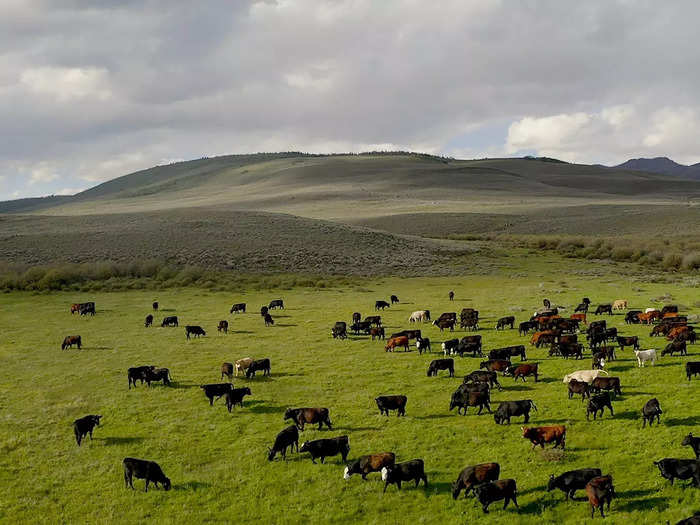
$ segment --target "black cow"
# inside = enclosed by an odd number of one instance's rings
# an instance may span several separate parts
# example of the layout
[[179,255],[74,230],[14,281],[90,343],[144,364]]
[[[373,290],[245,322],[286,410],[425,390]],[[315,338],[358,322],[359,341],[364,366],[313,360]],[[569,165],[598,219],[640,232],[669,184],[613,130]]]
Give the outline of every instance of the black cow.
[[95,303],[93,302],[87,302],[89,303],[84,303],[80,305],[80,309],[79,312],[81,316],[84,315],[91,314],[89,315],[94,316],[96,312],[95,307]]
[[685,340],[675,340],[665,346],[661,354],[663,356],[668,355],[672,355],[676,352],[678,352],[682,355],[687,355],[687,345]]
[[683,446],[691,446],[696,456],[696,459],[700,459],[700,437],[694,437],[692,433],[690,433],[686,436],[685,436],[681,444]]
[[590,388],[592,392],[599,392],[603,390],[609,391],[611,390],[617,395],[621,395],[620,377],[597,377],[592,381]]
[[330,431],[332,428],[328,408],[290,408],[285,411],[284,420],[292,419],[296,424],[299,429],[303,431],[305,424],[318,424],[318,430],[322,429],[324,423]]
[[645,427],[648,421],[650,428],[653,424],[654,418],[656,418],[658,424],[660,424],[660,417],[662,413],[658,399],[653,398],[647,401],[642,409],[643,423],[643,428]]
[[375,325],[375,327],[371,327],[369,330],[369,336],[370,334],[372,340],[375,340],[375,338],[380,340],[384,340],[385,338],[385,328],[381,326],[376,327]]
[[495,349],[489,353],[489,359],[501,359],[510,360],[511,357],[519,356],[521,361],[527,360],[527,358],[524,345],[516,345]]
[[574,313],[579,312],[587,313],[589,308],[589,303],[579,303],[576,307],[574,311]]
[[231,383],[221,383],[217,384],[210,384],[200,385],[200,388],[204,390],[205,395],[209,400],[210,406],[214,406],[213,405],[214,400],[219,398],[223,396],[228,392],[232,391],[233,387]]
[[359,312],[354,312],[352,315],[352,321],[353,323],[357,323],[361,321],[361,313]]
[[269,310],[268,306],[261,306],[260,310],[260,314],[262,318],[263,317],[267,314],[268,314]]
[[371,323],[367,321],[363,321],[361,322],[353,323],[350,328],[356,336],[362,333],[369,334],[372,327]]
[[436,359],[431,362],[428,369],[427,374],[428,377],[437,376],[439,370],[449,370],[449,377],[454,377],[454,359],[450,358],[446,359]]
[[448,296],[450,301],[453,301],[454,299],[455,294],[454,291],[449,291]]
[[381,326],[382,324],[381,316],[377,315],[373,315],[375,316],[368,316],[362,321],[371,324],[369,325]]
[[162,381],[164,386],[171,386],[171,379],[170,372],[168,368],[160,368],[150,367],[143,372],[143,376],[142,383],[145,379],[145,381],[150,388],[151,382]]
[[501,318],[497,320],[496,329],[497,330],[505,329],[507,326],[511,329],[513,329],[514,328],[515,318],[514,316],[507,316]]
[[383,467],[381,473],[383,482],[385,480],[384,493],[390,484],[396,484],[400,491],[402,482],[415,481],[415,486],[418,487],[420,481],[424,481],[424,486],[428,487],[428,480],[424,470],[424,463],[422,459],[416,459],[405,462],[396,464],[392,466]]
[[136,387],[136,381],[139,379],[142,385],[146,379],[146,374],[156,368],[154,365],[150,365],[146,366],[132,367],[127,370],[128,384],[130,390],[132,384]]
[[516,483],[514,479],[506,479],[504,480],[499,480],[482,484],[475,487],[474,491],[478,499],[482,506],[484,513],[488,513],[488,506],[495,501],[504,500],[504,510],[511,500],[518,507],[516,496],[517,488]]
[[246,371],[246,378],[250,379],[255,376],[256,371],[262,371],[264,376],[269,376],[271,368],[270,360],[269,358],[266,358],[253,361]]
[[594,315],[601,315],[604,313],[606,313],[610,315],[613,315],[612,304],[600,304],[596,309],[594,313]]
[[191,335],[195,337],[205,336],[206,332],[200,327],[202,326],[192,325],[188,325],[184,328],[186,328],[186,337],[189,341]]
[[395,333],[393,333],[390,337],[390,338],[401,337],[405,336],[409,339],[420,339],[422,336],[421,330],[403,330],[403,331]]
[[145,491],[147,492],[149,483],[153,483],[157,487],[159,483],[163,486],[164,490],[168,491],[171,487],[171,483],[170,479],[166,477],[161,468],[156,462],[127,457],[123,459],[124,477],[126,487],[134,489],[133,482],[133,478],[141,479],[145,479]]
[[658,467],[662,477],[670,480],[672,485],[676,478],[681,480],[692,479],[695,486],[700,486],[700,462],[696,459],[685,459],[666,458],[652,463]]
[[421,355],[424,352],[432,351],[431,350],[430,338],[419,338],[416,342],[416,347]]
[[[461,385],[461,387],[452,394],[449,409],[450,411],[457,406],[458,414],[466,415],[468,406],[479,407],[477,415],[481,415],[483,409],[485,406],[489,413],[492,413],[490,406],[490,396],[487,387],[487,391],[466,391],[461,388],[466,385]],[[486,385],[481,382],[476,385]]]
[[492,371],[478,370],[472,372],[464,377],[464,383],[474,382],[477,383],[488,383],[491,389],[495,386],[500,390],[502,390],[502,387],[499,382],[497,377],[497,373]]
[[601,476],[601,470],[597,468],[584,468],[565,472],[556,477],[552,474],[549,479],[547,489],[548,492],[558,489],[564,492],[566,496],[565,500],[574,499],[575,491],[584,489],[588,482],[593,478]]
[[538,329],[539,325],[538,321],[526,321],[519,324],[519,335],[523,336],[529,332]]
[[227,408],[230,414],[233,408],[237,403],[242,409],[243,405],[243,400],[244,396],[248,395],[252,395],[250,388],[246,387],[241,388],[233,388],[225,393],[224,396]]
[[268,460],[273,461],[277,453],[281,453],[283,459],[286,459],[286,454],[287,448],[291,447],[292,453],[295,445],[298,453],[299,451],[298,441],[299,439],[298,427],[294,425],[290,425],[278,433],[272,448],[268,448]]
[[594,395],[590,399],[587,407],[586,418],[589,422],[589,415],[593,414],[595,421],[599,411],[602,418],[604,409],[606,406],[610,411],[611,415],[615,416],[614,415],[609,391]]
[[692,376],[699,375],[700,373],[700,362],[687,362],[685,367],[686,371],[687,378],[690,382]]
[[524,421],[525,425],[529,422],[530,412],[531,409],[538,411],[532,399],[526,400],[506,401],[501,402],[494,414],[494,419],[497,424],[510,423],[511,416],[512,417],[524,416]]
[[692,516],[681,520],[676,523],[676,525],[700,525],[700,511],[698,511]]
[[394,395],[390,396],[380,396],[374,399],[380,411],[380,414],[384,414],[388,416],[390,410],[397,410],[397,416],[405,416],[405,408],[407,401],[407,396],[403,395]]
[[620,347],[620,350],[624,350],[626,346],[631,346],[637,350],[640,348],[639,344],[639,340],[638,336],[633,336],[627,337],[617,336],[617,342]]
[[451,339],[443,342],[441,346],[443,350],[444,355],[449,355],[454,354],[460,342],[456,337],[455,339]]
[[152,303],[152,307],[154,311],[157,311],[159,308],[159,303],[156,301]]
[[390,305],[388,302],[381,300],[376,300],[374,309],[377,310],[383,310],[390,307]]
[[452,483],[452,491],[453,499],[457,499],[462,489],[465,489],[465,499],[470,491],[474,490],[475,486],[479,485],[483,483],[497,480],[500,474],[500,465],[497,463],[486,463],[465,467],[460,473],[456,481]]
[[264,322],[265,326],[270,326],[274,325],[274,321],[272,317],[269,313],[267,313],[263,316],[264,318]]
[[177,316],[168,316],[163,319],[163,320],[161,324],[161,327],[177,327],[178,325],[178,320]]
[[322,465],[325,461],[325,458],[340,454],[344,463],[347,461],[347,456],[350,449],[348,436],[341,436],[333,438],[327,438],[304,442],[298,452],[309,452],[313,463],[316,463],[316,458],[320,458]]
[[482,335],[469,335],[461,338],[460,340],[460,344],[465,345],[469,345],[473,344],[478,346],[480,353],[482,348]]
[[585,381],[579,381],[575,379],[571,379],[568,384],[568,395],[569,399],[573,398],[574,394],[581,394],[581,401],[583,402],[584,398],[590,398],[590,389],[589,384]]
[[341,321],[337,321],[331,331],[332,336],[333,338],[346,339],[347,337],[347,326],[345,322]]
[[628,311],[625,316],[625,323],[628,324],[639,324],[640,322],[638,316],[638,315],[642,313],[642,311],[638,310],[631,310],[633,311]]
[[239,312],[245,313],[246,311],[246,303],[235,303],[237,304],[233,304],[230,310],[230,313],[241,313]]
[[397,296],[395,295],[391,295],[390,298],[391,304],[399,303],[399,300]]
[[217,327],[217,331],[226,333],[228,332],[229,324],[227,320],[220,320]]
[[101,415],[88,415],[74,421],[73,426],[75,438],[78,446],[80,446],[83,439],[89,433],[91,441],[94,428],[100,424]]
[[145,327],[149,327],[152,326],[154,317],[152,314],[148,314],[145,319]]
[[282,299],[279,299],[270,301],[268,306],[269,310],[278,309],[284,309],[284,303]]

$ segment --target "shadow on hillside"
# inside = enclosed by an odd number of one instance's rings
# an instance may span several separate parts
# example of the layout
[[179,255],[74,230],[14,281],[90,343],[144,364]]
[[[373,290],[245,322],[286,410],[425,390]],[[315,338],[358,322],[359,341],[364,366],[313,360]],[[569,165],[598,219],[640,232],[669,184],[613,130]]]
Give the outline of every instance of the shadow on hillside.
[[307,374],[302,373],[282,372],[274,372],[276,373],[271,372],[271,376],[267,376],[268,378],[275,377],[291,377],[300,376],[304,376]]
[[270,404],[264,400],[259,400],[253,399],[251,400],[244,400],[244,408],[249,411],[254,413],[263,414],[283,414],[286,409],[278,405]]
[[283,327],[294,327],[298,326],[297,324],[289,323],[284,324],[282,323],[278,323],[274,326]]
[[228,334],[251,334],[255,333],[254,331],[246,330],[230,330],[229,329]]
[[175,308],[159,308],[158,312],[171,312],[178,311]]
[[527,489],[523,490],[518,489],[517,494],[517,496],[519,496],[535,492],[543,492],[547,489],[546,485],[538,485],[540,486],[531,487]]
[[666,498],[658,497],[642,497],[644,498],[627,501],[621,501],[616,504],[613,501],[613,510],[624,512],[635,511],[643,511],[652,508],[656,511],[665,511],[669,506]]
[[[440,494],[447,493],[452,494],[452,482],[432,482],[429,480],[430,485],[429,486],[429,490],[435,494]],[[464,490],[460,494],[460,501],[464,496]]]
[[561,382],[561,379],[549,377],[544,377],[546,378],[539,378],[537,382],[538,383],[543,383],[547,384],[552,383],[556,383]]
[[414,416],[413,419],[420,420],[425,420],[440,419],[454,417],[454,414],[429,414],[431,415],[421,416]]
[[632,420],[641,420],[641,414],[639,411],[631,410],[627,410],[622,412],[616,412],[614,416],[615,419]]
[[631,364],[627,366],[611,366],[604,368],[609,372],[621,372],[626,371],[634,367]]
[[182,484],[176,485],[172,485],[172,489],[176,491],[190,491],[188,490],[196,491],[202,489],[209,488],[211,485],[207,483],[195,481],[191,481]]
[[197,388],[201,385],[194,383],[190,383],[179,381],[172,381],[171,383],[171,387],[177,389],[188,389]]
[[130,444],[143,442],[145,438],[133,436],[134,437],[125,437],[111,436],[113,437],[99,438],[95,438],[96,441],[102,441],[105,446]]
[[662,424],[670,426],[695,426],[700,425],[700,416],[692,416],[684,418],[673,418],[662,420]]
[[82,350],[110,350],[113,349],[109,347],[97,346],[87,346],[83,345],[81,349]]

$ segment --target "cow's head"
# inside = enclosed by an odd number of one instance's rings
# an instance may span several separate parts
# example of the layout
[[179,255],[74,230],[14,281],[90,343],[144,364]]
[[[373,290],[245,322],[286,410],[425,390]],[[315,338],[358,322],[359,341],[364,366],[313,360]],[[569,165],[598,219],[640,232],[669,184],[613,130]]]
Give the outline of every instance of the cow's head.
[[393,475],[393,469],[394,468],[386,466],[382,468],[381,473],[381,477],[382,481],[389,482],[391,482],[393,478],[392,473]]
[[358,460],[352,463],[348,463],[345,469],[344,470],[344,479],[347,479],[346,480],[350,478],[352,474],[355,474],[360,472],[360,461]]
[[556,488],[555,483],[555,476],[552,474],[551,474],[548,481],[547,490],[549,493],[552,489],[553,490]]
[[162,483],[164,490],[169,491],[171,488],[171,482],[169,478],[165,477],[164,478],[162,482]]
[[502,418],[500,414],[499,414],[497,410],[494,414],[494,420],[496,424],[501,424]]
[[243,391],[244,394],[247,395],[252,395],[252,393],[249,387],[245,387]]
[[690,433],[686,436],[685,436],[681,444],[683,446],[687,446],[692,445],[693,441],[693,435],[694,434]]
[[295,419],[296,411],[295,409],[289,408],[287,409],[286,409],[284,417],[285,420],[290,419]]
[[309,442],[307,441],[305,441],[302,445],[299,451],[301,453],[309,451]]
[[268,456],[267,454],[268,461],[273,461],[273,460],[275,456],[275,451],[272,449],[268,447]]

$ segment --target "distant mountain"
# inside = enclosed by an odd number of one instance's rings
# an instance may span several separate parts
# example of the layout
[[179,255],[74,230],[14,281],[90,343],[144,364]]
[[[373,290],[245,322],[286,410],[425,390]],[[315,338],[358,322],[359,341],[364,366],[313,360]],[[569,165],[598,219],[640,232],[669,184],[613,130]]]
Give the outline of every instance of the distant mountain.
[[654,158],[643,158],[631,159],[623,163],[612,167],[622,169],[627,169],[668,175],[697,180],[700,180],[700,163],[692,165],[682,165],[666,157],[658,157]]

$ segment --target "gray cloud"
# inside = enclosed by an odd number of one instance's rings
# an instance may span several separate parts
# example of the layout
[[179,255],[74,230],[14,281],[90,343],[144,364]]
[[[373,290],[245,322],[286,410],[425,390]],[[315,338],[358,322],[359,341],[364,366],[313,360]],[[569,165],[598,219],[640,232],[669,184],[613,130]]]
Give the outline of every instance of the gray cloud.
[[[606,1],[487,2],[454,0],[428,5],[417,0],[376,2],[370,0],[234,2],[119,2],[8,0],[0,5],[0,170],[0,199],[65,191],[168,160],[226,153],[297,149],[312,151],[360,150],[370,147],[397,147],[468,156],[517,154],[527,150],[585,162],[619,162],[638,155],[668,155],[686,163],[700,160],[691,136],[700,129],[700,73],[694,68],[700,53],[694,39],[700,7],[696,2]],[[495,125],[503,126],[503,136],[485,147],[478,130],[491,138]]]

